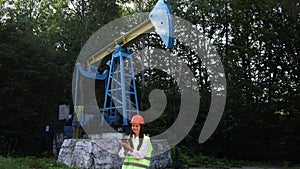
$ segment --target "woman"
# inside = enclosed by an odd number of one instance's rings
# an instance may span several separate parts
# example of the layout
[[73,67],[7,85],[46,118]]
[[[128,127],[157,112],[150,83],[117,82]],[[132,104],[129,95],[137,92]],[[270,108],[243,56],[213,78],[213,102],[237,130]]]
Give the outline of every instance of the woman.
[[119,155],[121,158],[125,157],[122,169],[132,169],[149,168],[150,166],[151,151],[153,150],[151,142],[149,137],[144,134],[144,125],[145,123],[143,117],[139,115],[134,115],[131,120],[131,130],[132,130],[128,140],[122,141],[122,148],[119,153]]

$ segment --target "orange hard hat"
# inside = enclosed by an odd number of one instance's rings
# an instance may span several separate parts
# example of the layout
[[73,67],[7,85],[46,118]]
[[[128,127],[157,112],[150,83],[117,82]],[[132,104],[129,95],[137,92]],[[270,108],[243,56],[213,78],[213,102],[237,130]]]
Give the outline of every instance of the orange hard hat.
[[134,115],[132,118],[130,123],[133,124],[143,124],[141,125],[145,124],[145,122],[142,116],[140,115]]

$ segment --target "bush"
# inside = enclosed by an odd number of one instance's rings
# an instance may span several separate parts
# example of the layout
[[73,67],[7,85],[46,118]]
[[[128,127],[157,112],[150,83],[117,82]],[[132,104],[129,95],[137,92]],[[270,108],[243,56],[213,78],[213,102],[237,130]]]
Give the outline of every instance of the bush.
[[69,169],[69,167],[65,165],[59,164],[56,163],[55,159],[51,158],[46,158],[28,157],[18,157],[20,158],[6,157],[0,156],[0,169]]

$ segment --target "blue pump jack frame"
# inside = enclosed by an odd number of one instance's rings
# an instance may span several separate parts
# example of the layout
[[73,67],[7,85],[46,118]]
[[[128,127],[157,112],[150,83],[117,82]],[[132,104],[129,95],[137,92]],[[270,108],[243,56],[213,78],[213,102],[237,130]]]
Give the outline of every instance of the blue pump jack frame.
[[[80,125],[76,119],[77,117],[76,107],[77,103],[78,92],[79,74],[87,78],[101,80],[106,80],[105,87],[105,99],[103,107],[101,123],[100,126],[104,125],[103,124],[105,119],[109,125],[114,124],[119,124],[118,120],[120,115],[118,111],[121,111],[123,118],[123,125],[127,126],[131,115],[133,114],[139,114],[139,110],[137,94],[136,83],[134,79],[134,71],[132,57],[131,53],[129,48],[117,45],[112,55],[112,59],[106,64],[110,67],[109,72],[106,70],[101,74],[97,73],[97,68],[92,66],[89,67],[88,70],[84,70],[79,62],[76,65],[76,76],[74,104],[74,115],[72,125],[79,127]],[[130,72],[126,71],[125,60],[129,59],[129,71]],[[121,92],[121,98],[114,96],[114,91]],[[134,102],[131,101],[131,95],[134,95]],[[107,116],[105,116],[105,111],[109,111]],[[113,86],[112,83],[117,84]],[[131,88],[134,91],[130,91]],[[106,105],[109,103],[109,106]]]
[[[119,114],[117,113],[122,113],[123,119],[123,125],[127,126],[131,115],[133,114],[139,114],[139,110],[137,94],[136,83],[134,79],[134,71],[131,52],[127,47],[123,47],[119,45],[117,45],[112,55],[112,59],[107,63],[110,67],[110,71],[109,74],[105,91],[105,98],[104,105],[102,113],[102,118],[101,125],[103,125],[103,121],[104,117],[106,111],[109,111],[109,115],[107,120],[110,125],[114,123],[114,124],[118,124],[118,120]],[[128,71],[126,71],[125,60],[128,59],[129,61]],[[134,95],[134,100],[132,103],[131,96]],[[107,107],[108,102],[111,104]],[[119,112],[111,112],[114,110]],[[134,91],[130,91],[131,88]]]
[[[128,49],[128,48],[117,45],[112,55],[112,59],[108,64],[110,67],[109,74],[106,70],[103,74],[99,74],[95,72],[96,68],[91,66],[90,65],[87,71],[83,69],[79,63],[76,64],[76,84],[75,88],[74,109],[74,115],[73,122],[77,123],[76,118],[76,111],[79,73],[85,77],[100,80],[106,80],[105,91],[105,99],[104,108],[102,112],[102,118],[101,123],[102,125],[105,118],[105,111],[109,110],[109,114],[107,118],[107,121],[109,124],[116,123],[118,124],[118,119],[119,115],[116,110],[120,111],[123,116],[123,125],[128,125],[128,117],[133,113],[139,114],[139,110],[137,96],[136,86],[134,78],[134,74],[132,60],[132,56]],[[149,19],[153,25],[156,31],[159,35],[167,48],[174,48],[174,21],[171,9],[169,3],[165,0],[159,0],[149,15]],[[127,74],[125,71],[124,60],[129,58],[130,64],[131,74]],[[93,61],[87,63],[89,65],[105,57],[111,53],[107,53],[104,55],[100,54],[100,57],[92,56],[91,60]],[[114,97],[113,92],[116,91],[121,91],[121,98]],[[126,77],[131,77],[132,84],[126,82]],[[118,72],[122,79],[118,79],[113,76],[118,74]],[[134,94],[134,102],[131,101],[131,97],[127,97]],[[117,86],[115,89],[111,82],[113,82],[120,86]],[[129,91],[129,87],[133,88],[133,92]],[[115,70],[118,65],[120,68],[119,70]],[[112,102],[120,104],[116,106],[116,104],[113,105]],[[106,106],[109,102],[110,106]],[[131,107],[126,104],[132,105]],[[124,43],[123,46],[127,46]],[[139,31],[139,36],[141,33]]]

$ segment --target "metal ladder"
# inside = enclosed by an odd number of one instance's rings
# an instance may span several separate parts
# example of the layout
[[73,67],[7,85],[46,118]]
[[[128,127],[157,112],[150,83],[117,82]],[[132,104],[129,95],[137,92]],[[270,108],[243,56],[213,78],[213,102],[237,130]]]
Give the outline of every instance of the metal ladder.
[[123,125],[128,125],[129,120],[133,114],[139,114],[139,109],[137,95],[136,84],[134,78],[134,71],[131,53],[127,47],[123,47],[119,45],[117,45],[113,54],[112,53],[112,58],[107,64],[110,68],[105,91],[105,99],[103,107],[101,124],[102,126],[105,119],[108,124],[121,124],[117,121],[119,121],[120,113],[123,117]]

